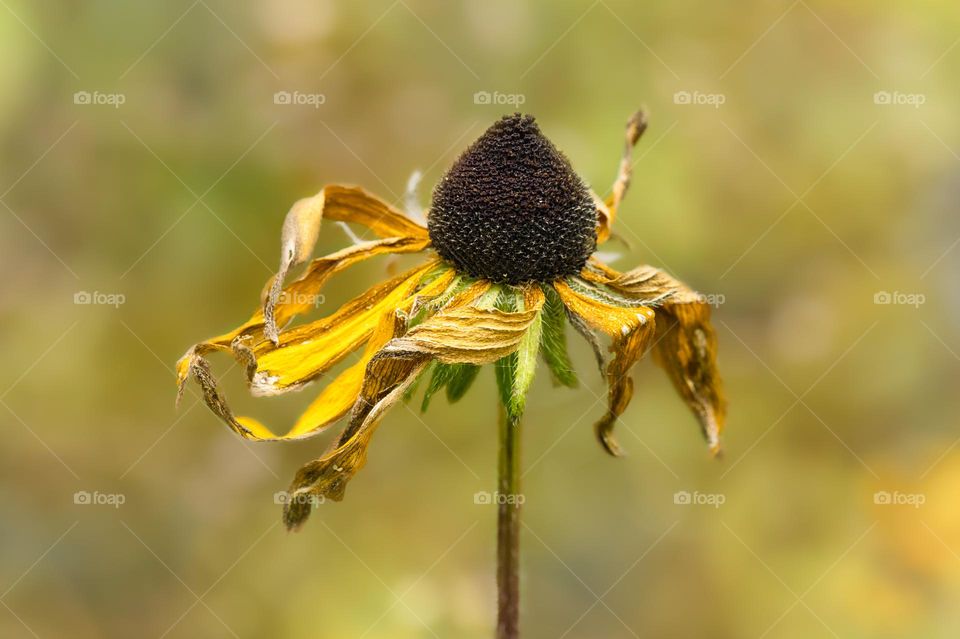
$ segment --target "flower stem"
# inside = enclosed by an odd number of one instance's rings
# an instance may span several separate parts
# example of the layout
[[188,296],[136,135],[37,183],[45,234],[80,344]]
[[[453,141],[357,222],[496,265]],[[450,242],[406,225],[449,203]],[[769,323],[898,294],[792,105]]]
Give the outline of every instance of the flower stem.
[[517,639],[519,635],[519,553],[520,509],[523,501],[520,497],[520,451],[521,417],[519,413],[501,407],[500,422],[500,443],[498,481],[497,571],[498,605],[497,639]]

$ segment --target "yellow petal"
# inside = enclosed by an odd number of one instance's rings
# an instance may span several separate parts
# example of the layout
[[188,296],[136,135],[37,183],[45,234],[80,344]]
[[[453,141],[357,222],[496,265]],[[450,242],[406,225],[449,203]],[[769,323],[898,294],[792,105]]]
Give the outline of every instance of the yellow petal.
[[[284,439],[297,438],[314,435],[327,426],[335,422],[345,415],[358,399],[368,364],[375,354],[391,339],[396,335],[397,328],[396,313],[384,313],[368,343],[360,360],[328,384],[321,393],[300,417]],[[450,271],[419,291],[416,297],[426,297],[438,294],[449,284],[454,274]],[[401,305],[401,311],[413,305],[415,298],[410,298]]]
[[[316,378],[368,340],[384,312],[392,313],[402,309],[404,300],[413,295],[425,274],[437,265],[438,261],[431,261],[387,282],[378,285],[347,303],[330,316],[295,328],[283,333],[277,346],[264,338],[254,349],[256,360],[256,371],[252,381],[252,391],[258,395],[273,395],[293,390]],[[438,285],[446,285],[454,275],[449,270]]]
[[[221,394],[204,358],[196,348],[190,350],[178,364],[178,377],[181,381],[181,388],[191,374],[199,383],[207,406],[241,436],[250,440],[271,441],[301,438],[315,434],[344,415],[357,399],[365,366],[373,356],[394,334],[393,326],[398,313],[408,310],[418,298],[441,293],[454,277],[453,270],[447,270],[424,287],[417,290],[423,276],[437,265],[439,261],[433,260],[384,285],[380,285],[346,305],[331,317],[305,326],[303,331],[290,332],[294,335],[277,348],[265,338],[252,347],[238,348],[237,340],[233,342],[233,353],[240,359],[248,358],[252,368],[249,373],[262,394],[281,392],[302,384],[316,377],[354,349],[369,340],[368,346],[360,361],[333,380],[286,435],[279,436],[256,420],[245,417],[235,417]],[[278,365],[277,374],[264,366],[264,362],[269,365]]]
[[265,334],[273,341],[277,342],[279,320],[273,316],[282,291],[283,283],[290,268],[307,260],[312,252],[317,241],[321,224],[323,218],[357,223],[365,226],[382,238],[406,238],[429,242],[429,236],[427,230],[384,202],[360,188],[329,184],[313,197],[300,200],[292,206],[285,219],[282,232],[280,266],[264,301]]
[[699,301],[699,295],[661,270],[651,266],[643,265],[624,273],[620,273],[595,258],[591,258],[581,275],[586,280],[606,286],[631,299],[643,301],[652,305],[657,305],[668,300],[672,303]]
[[[275,317],[278,324],[283,325],[296,316],[313,308],[324,285],[333,275],[357,263],[379,255],[421,252],[428,246],[429,240],[406,238],[392,238],[355,245],[312,261],[303,275],[284,288],[275,310]],[[178,383],[182,384],[186,379],[189,368],[189,356],[205,354],[215,350],[229,352],[235,339],[248,339],[257,343],[265,338],[263,309],[259,308],[252,315],[248,321],[231,331],[209,339],[194,346],[177,364]]]
[[536,286],[528,288],[525,294],[525,307],[522,311],[508,312],[495,309],[480,309],[473,306],[462,306],[445,309],[425,322],[414,327],[404,336],[394,340],[384,348],[379,356],[415,352],[428,354],[445,364],[483,364],[493,362],[515,351],[524,335],[538,316],[544,302],[543,292]]
[[632,397],[633,383],[629,373],[632,367],[643,355],[654,333],[654,310],[643,306],[625,307],[613,304],[574,288],[564,281],[556,281],[554,286],[565,306],[592,329],[602,332],[612,339],[611,349],[614,353],[614,359],[607,365],[606,376],[608,384],[608,411],[595,425],[595,431],[601,443],[610,454],[619,455],[622,451],[612,435],[613,426],[626,409]]
[[711,308],[703,296],[663,271],[650,266],[642,266],[622,274],[596,261],[593,261],[583,273],[584,278],[607,286],[617,293],[638,300],[647,300],[656,305],[657,322],[654,353],[655,360],[667,373],[677,391],[686,402],[697,418],[711,451],[715,454],[720,453],[720,437],[725,425],[726,405],[721,378],[717,368],[717,337],[710,321]]

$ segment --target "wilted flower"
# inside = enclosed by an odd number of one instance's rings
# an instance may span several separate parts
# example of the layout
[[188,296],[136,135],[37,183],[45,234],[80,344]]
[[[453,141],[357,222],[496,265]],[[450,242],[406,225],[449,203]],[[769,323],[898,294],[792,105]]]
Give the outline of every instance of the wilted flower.
[[[539,355],[545,361],[556,384],[574,387],[578,382],[567,355],[565,325],[567,321],[590,342],[608,385],[607,409],[594,428],[601,443],[613,455],[620,451],[611,431],[632,398],[631,368],[649,347],[695,415],[712,451],[717,452],[726,409],[715,364],[716,336],[709,322],[710,307],[700,295],[657,268],[645,265],[621,274],[594,255],[597,244],[607,241],[631,174],[630,151],[647,125],[639,112],[628,122],[625,151],[609,198],[605,202],[589,189],[529,116],[509,115],[494,124],[462,154],[435,188],[426,228],[361,188],[333,185],[293,205],[283,225],[280,271],[268,285],[262,306],[242,327],[191,347],[177,365],[180,393],[191,375],[199,382],[207,405],[242,437],[260,442],[310,438],[347,415],[349,422],[329,452],[299,469],[288,494],[342,499],[348,481],[364,465],[371,437],[386,411],[409,392],[419,378],[428,376],[424,405],[442,388],[452,402],[464,396],[482,364],[495,363],[502,401],[509,415],[520,415]],[[352,353],[362,349],[360,360],[330,381],[285,435],[278,435],[253,418],[234,416],[220,392],[203,356],[213,351],[229,352],[244,368],[251,393],[258,396],[277,395],[305,387]],[[291,319],[311,309],[324,284],[339,271],[380,254],[425,253],[426,262],[357,296],[327,317],[290,328]],[[362,225],[378,237],[311,261],[300,278],[284,286],[288,270],[310,259],[323,218]],[[310,499],[289,499],[283,508],[286,526],[297,529],[310,514]],[[600,340],[609,339],[610,362]]]

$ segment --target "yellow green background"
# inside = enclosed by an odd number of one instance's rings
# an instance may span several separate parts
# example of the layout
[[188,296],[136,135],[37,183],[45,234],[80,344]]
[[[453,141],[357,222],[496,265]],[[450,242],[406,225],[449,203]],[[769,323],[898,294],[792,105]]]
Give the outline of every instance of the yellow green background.
[[[278,260],[280,224],[289,204],[331,182],[356,183],[399,203],[411,172],[424,170],[424,201],[447,164],[511,104],[476,104],[477,91],[517,97],[595,189],[605,192],[615,173],[626,117],[643,104],[651,126],[637,150],[635,181],[619,219],[616,268],[656,264],[721,302],[714,312],[730,405],[724,460],[710,460],[692,417],[660,371],[646,360],[636,368],[636,394],[618,433],[630,456],[611,460],[593,440],[590,424],[602,411],[603,388],[586,344],[572,340],[583,387],[554,390],[542,370],[531,393],[524,436],[523,624],[525,637],[940,638],[960,633],[960,449],[958,443],[960,168],[960,7],[946,2],[518,2],[509,0],[358,2],[309,1],[37,2],[0,1],[0,423],[0,637],[489,637],[494,623],[494,507],[474,504],[474,493],[494,488],[497,397],[490,369],[460,405],[437,401],[424,416],[400,406],[387,417],[344,503],[323,505],[300,534],[284,533],[273,498],[302,463],[324,452],[330,437],[289,445],[244,444],[189,394],[176,412],[173,363],[192,343],[231,328],[247,317]],[[237,370],[215,360],[232,404],[279,427],[291,422],[315,391],[255,402],[246,396]],[[399,265],[385,260],[354,269],[332,281],[319,313],[328,312]],[[275,104],[277,91],[325,96],[320,106]],[[122,506],[73,503],[77,491],[122,496]],[[336,251],[350,240],[328,224],[317,253]],[[123,296],[120,306],[74,303],[81,292]],[[73,94],[86,91],[123,104],[76,104]],[[674,503],[681,491],[721,505]]]

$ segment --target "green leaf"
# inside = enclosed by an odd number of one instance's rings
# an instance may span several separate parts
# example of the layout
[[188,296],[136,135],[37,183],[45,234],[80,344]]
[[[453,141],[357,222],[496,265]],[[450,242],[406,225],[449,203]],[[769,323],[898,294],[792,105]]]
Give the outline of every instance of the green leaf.
[[472,385],[480,370],[480,366],[469,364],[458,364],[452,366],[455,370],[446,387],[447,398],[450,403],[454,403],[460,400],[466,393]]
[[444,387],[452,377],[454,366],[436,362],[432,374],[430,381],[425,391],[421,405],[421,412],[426,412],[433,395]]
[[494,308],[499,308],[502,310],[510,310],[512,307],[508,290],[497,284],[494,284],[472,304],[478,309],[487,310]]
[[555,385],[561,385],[573,388],[578,387],[578,379],[568,355],[566,332],[566,313],[562,302],[559,296],[552,286],[547,285],[542,287],[546,298],[542,315],[542,335],[541,342],[543,358],[550,371]]
[[402,398],[405,403],[411,400],[418,390],[421,383],[425,379],[432,369],[436,362],[430,362],[418,375],[417,377],[404,393]]

